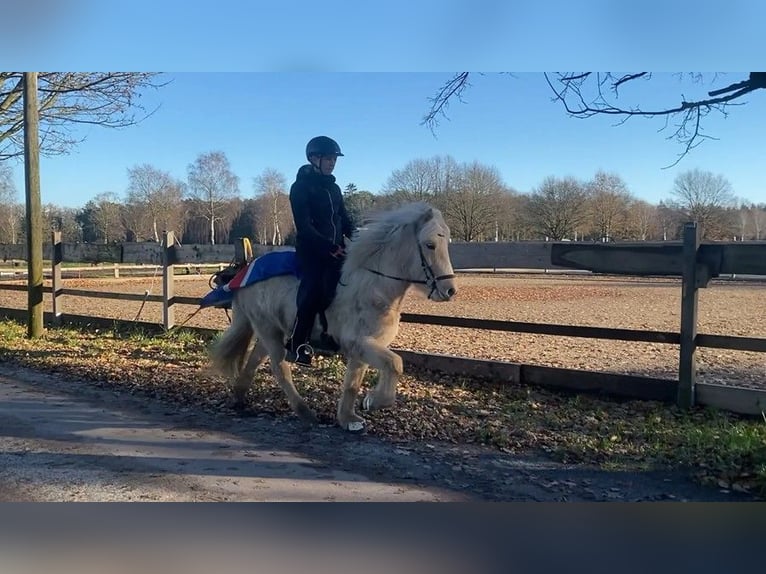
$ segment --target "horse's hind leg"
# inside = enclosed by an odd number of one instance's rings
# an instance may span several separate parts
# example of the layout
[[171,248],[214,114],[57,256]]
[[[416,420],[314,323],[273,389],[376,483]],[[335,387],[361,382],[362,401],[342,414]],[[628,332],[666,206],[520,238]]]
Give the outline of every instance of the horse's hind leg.
[[245,365],[239,372],[232,386],[232,389],[234,397],[233,408],[238,409],[243,409],[246,405],[246,395],[253,381],[256,369],[264,362],[268,355],[267,351],[264,345],[257,341],[249,356]]
[[260,340],[268,352],[270,360],[272,373],[276,379],[286,396],[291,409],[306,423],[314,424],[318,422],[316,415],[312,409],[307,405],[296,389],[292,379],[292,374],[289,364],[284,360],[285,354],[285,348],[283,347],[281,335],[265,337]]
[[364,375],[368,368],[367,364],[355,359],[349,359],[347,366],[341,396],[338,403],[337,416],[337,422],[343,429],[355,432],[359,432],[364,430],[365,420],[355,413],[355,404]]

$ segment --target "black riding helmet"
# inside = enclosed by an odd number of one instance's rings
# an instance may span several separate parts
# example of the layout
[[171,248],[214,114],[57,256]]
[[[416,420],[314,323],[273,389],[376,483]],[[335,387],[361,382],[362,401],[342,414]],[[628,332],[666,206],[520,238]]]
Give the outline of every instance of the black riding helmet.
[[312,155],[321,156],[332,156],[330,155],[341,156],[345,155],[341,151],[340,147],[336,141],[326,136],[318,136],[311,139],[306,146],[306,158],[309,159]]

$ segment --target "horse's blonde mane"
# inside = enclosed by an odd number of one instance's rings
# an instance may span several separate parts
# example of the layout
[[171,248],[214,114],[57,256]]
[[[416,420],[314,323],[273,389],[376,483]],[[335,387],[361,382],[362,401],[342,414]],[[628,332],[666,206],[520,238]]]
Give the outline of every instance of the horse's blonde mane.
[[357,230],[347,250],[348,254],[344,266],[346,270],[356,269],[369,265],[370,259],[380,252],[382,248],[390,244],[396,233],[404,226],[414,224],[420,220],[426,220],[428,215],[435,216],[440,213],[427,204],[422,202],[405,204],[389,211],[384,211],[370,216],[363,227]]

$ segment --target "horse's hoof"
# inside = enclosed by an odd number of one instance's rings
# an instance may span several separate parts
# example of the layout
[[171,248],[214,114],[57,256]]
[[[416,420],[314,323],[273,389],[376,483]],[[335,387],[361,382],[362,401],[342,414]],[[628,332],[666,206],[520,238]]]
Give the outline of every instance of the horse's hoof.
[[348,423],[347,422],[345,429],[349,432],[357,434],[364,433],[366,426],[364,421],[353,421]]
[[296,409],[297,414],[303,423],[310,425],[315,425],[319,423],[319,420],[316,414],[307,405],[302,405]]
[[248,406],[246,400],[242,398],[234,398],[229,401],[229,408],[237,412],[242,412],[247,410]]

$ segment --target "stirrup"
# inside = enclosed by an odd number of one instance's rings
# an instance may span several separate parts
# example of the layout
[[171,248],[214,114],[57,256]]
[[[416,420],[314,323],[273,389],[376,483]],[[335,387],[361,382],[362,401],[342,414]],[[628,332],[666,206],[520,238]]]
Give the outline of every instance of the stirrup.
[[286,349],[285,360],[291,363],[309,367],[312,366],[312,362],[313,350],[310,345],[302,344],[294,351],[291,349]]
[[338,353],[340,350],[340,346],[334,338],[324,331],[318,339],[313,339],[309,342],[313,343],[313,347],[315,352],[334,354]]
[[297,347],[295,351],[297,355],[304,354],[309,357],[313,357],[315,353],[313,347],[308,343],[303,343]]

